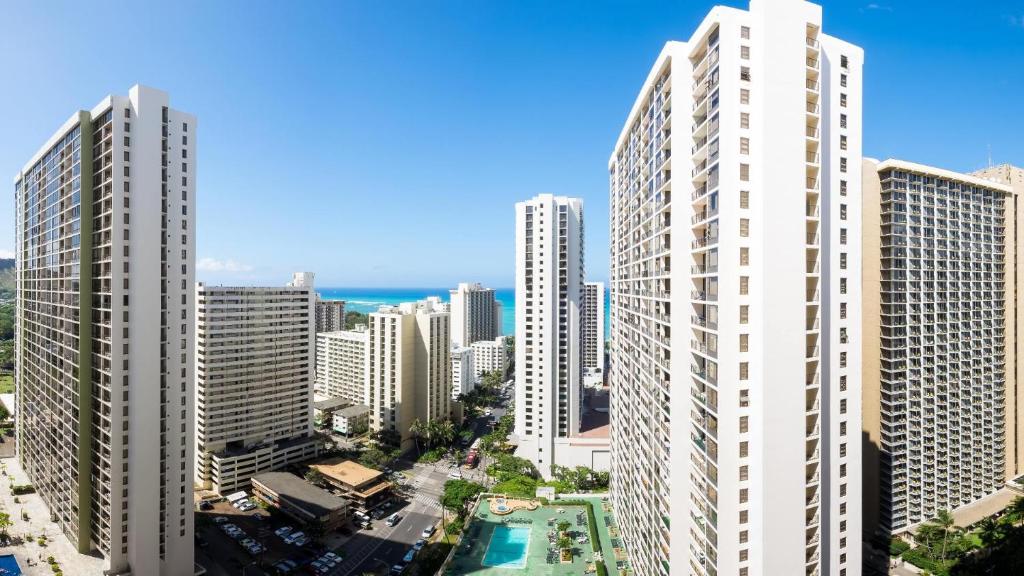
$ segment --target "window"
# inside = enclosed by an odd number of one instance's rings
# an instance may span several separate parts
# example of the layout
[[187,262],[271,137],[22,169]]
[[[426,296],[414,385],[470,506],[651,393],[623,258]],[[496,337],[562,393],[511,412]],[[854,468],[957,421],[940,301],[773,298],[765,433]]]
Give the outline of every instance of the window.
[[749,265],[749,247],[740,247],[740,265],[745,266]]
[[739,429],[740,433],[747,433],[749,429],[749,416],[740,416]]
[[847,279],[845,278],[841,278],[840,281],[840,293],[842,294],[846,294],[847,292]]
[[847,205],[845,204],[840,204],[840,219],[842,220],[846,220],[847,218]]
[[749,181],[750,177],[750,171],[749,164],[740,164],[740,181]]
[[747,295],[749,290],[749,276],[740,276],[739,281],[739,295]]
[[749,104],[750,98],[750,90],[745,88],[741,88],[740,93],[740,104]]
[[846,55],[842,55],[841,58],[841,66],[843,69],[847,69],[849,67],[848,58]]
[[840,456],[843,457],[847,456],[847,444],[843,442],[840,446]]
[[840,194],[844,197],[847,193],[847,181],[845,180],[840,180]]
[[750,72],[750,67],[741,67],[740,74],[740,79],[743,81],[750,81],[751,77]]
[[847,150],[848,148],[847,136],[845,135],[841,135],[840,138],[840,149],[843,150]]
[[847,76],[845,73],[840,75],[840,83],[841,87],[847,87]]
[[749,39],[750,37],[750,30],[749,26],[741,26],[741,38],[744,39]]
[[841,464],[840,467],[840,477],[844,478],[846,477],[847,469],[847,465],[845,464]]
[[739,334],[739,352],[749,352],[749,334]]
[[844,173],[847,172],[847,158],[841,156],[840,161],[840,171]]
[[744,129],[749,129],[750,117],[749,113],[743,112],[740,115],[740,127]]
[[[741,441],[739,445],[739,454],[740,458],[749,456],[749,443],[746,441]],[[745,497],[746,488],[741,491],[741,502],[745,502],[744,495]]]
[[840,114],[840,127],[843,128],[847,128],[847,116],[844,112],[844,114]]
[[739,320],[741,324],[747,324],[749,319],[749,305],[741,305],[740,307]]
[[749,480],[749,466],[745,465],[739,467],[739,481],[745,481]]
[[[749,534],[748,531],[744,530],[739,532],[739,541],[740,543],[744,543],[748,542],[749,538]],[[741,495],[745,490],[747,489],[743,489],[742,491],[741,489]]]
[[847,107],[847,94],[841,92],[840,97],[840,106],[843,107]]
[[742,380],[748,380],[749,374],[749,362],[739,362],[739,378],[742,382]]
[[840,434],[841,436],[845,436],[847,432],[847,424],[845,421],[840,423]]
[[840,253],[840,269],[846,269],[847,267],[847,254],[845,253]]
[[844,344],[848,343],[848,335],[847,328],[845,327],[841,327],[840,330],[840,343]]
[[746,60],[750,58],[750,47],[748,46],[741,46],[741,59],[745,59]]
[[745,218],[740,218],[740,237],[749,237],[749,219]]
[[740,137],[740,154],[749,154],[749,142],[750,144],[749,138],[745,137]]
[[749,209],[749,191],[741,190],[740,193],[740,209]]
[[748,550],[746,549],[741,549],[739,552],[739,561],[742,562],[747,561],[748,557]]
[[847,229],[845,228],[841,228],[840,231],[840,244],[844,245],[847,244]]
[[[847,399],[840,399],[840,414],[846,414],[847,410]],[[846,444],[845,443],[840,446],[842,450],[845,454],[845,448]]]
[[748,511],[746,510],[741,510],[739,513],[739,520],[740,524],[746,524],[748,521]]
[[840,390],[841,392],[846,391],[847,387],[847,378],[845,375],[841,375],[843,376],[840,376]]

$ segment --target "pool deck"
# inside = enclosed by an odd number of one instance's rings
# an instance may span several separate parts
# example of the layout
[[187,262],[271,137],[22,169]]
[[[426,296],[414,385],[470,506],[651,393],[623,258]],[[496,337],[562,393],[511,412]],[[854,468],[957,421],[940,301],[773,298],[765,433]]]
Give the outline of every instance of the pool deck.
[[[525,574],[532,576],[559,576],[584,575],[588,565],[593,565],[594,553],[593,544],[589,541],[589,533],[584,506],[560,506],[557,500],[548,506],[542,506],[536,510],[518,510],[511,514],[500,516],[490,513],[487,499],[483,498],[475,510],[458,550],[444,574],[448,576],[521,576]],[[515,569],[483,566],[484,555],[496,527],[505,525],[511,527],[527,527],[531,529],[526,566]],[[564,520],[572,524],[570,531],[588,538],[587,543],[574,545],[573,563],[561,563],[555,554],[553,561],[549,561],[549,550],[548,531],[557,529],[547,523],[550,518],[555,518],[555,525]],[[611,514],[599,497],[586,497],[592,503],[604,560],[610,574],[615,574],[615,556],[613,552],[613,537],[609,532],[608,526],[614,524]],[[582,525],[577,525],[577,512],[584,512]]]

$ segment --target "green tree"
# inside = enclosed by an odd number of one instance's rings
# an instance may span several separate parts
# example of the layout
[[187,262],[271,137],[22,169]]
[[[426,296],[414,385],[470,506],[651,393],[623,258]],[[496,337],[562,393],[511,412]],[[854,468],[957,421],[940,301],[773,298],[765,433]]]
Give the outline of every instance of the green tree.
[[346,311],[345,318],[345,326],[346,330],[351,330],[355,328],[355,326],[359,324],[368,325],[368,314],[361,313],[356,311]]
[[409,427],[409,434],[413,437],[417,451],[417,455],[421,454],[419,439],[422,436],[427,432],[428,426],[423,423],[419,418],[414,418]]
[[951,513],[947,510],[939,510],[934,521],[941,531],[942,537],[942,545],[940,558],[941,562],[945,562],[948,542],[950,534],[956,531],[954,519]]
[[307,471],[304,476],[305,480],[311,484],[320,485],[324,480],[324,476],[318,469],[310,467]]
[[979,538],[985,546],[990,547],[1002,539],[1003,535],[1001,526],[997,520],[990,516],[982,520],[979,525]]
[[440,503],[445,507],[455,512],[461,517],[468,506],[478,495],[484,491],[485,487],[477,483],[460,479],[458,480],[449,480],[445,482],[442,493],[440,497]]
[[1012,502],[1007,511],[1014,516],[1019,526],[1024,526],[1024,497],[1018,495]]
[[0,532],[5,538],[7,535],[7,530],[14,525],[12,520],[9,513],[5,512],[0,512]]

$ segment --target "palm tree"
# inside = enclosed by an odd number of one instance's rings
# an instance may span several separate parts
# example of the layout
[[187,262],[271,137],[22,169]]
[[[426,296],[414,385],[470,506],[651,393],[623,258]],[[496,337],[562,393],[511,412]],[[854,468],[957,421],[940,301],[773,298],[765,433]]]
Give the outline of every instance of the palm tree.
[[413,437],[415,441],[418,455],[420,454],[419,438],[423,435],[426,429],[422,421],[418,418],[414,418],[409,427],[409,432]]
[[941,561],[945,563],[945,558],[949,534],[950,534],[951,530],[955,530],[955,523],[952,514],[947,510],[939,510],[933,520],[942,531],[943,539],[941,557]]
[[435,419],[432,419],[427,422],[426,427],[426,433],[428,441],[428,448],[432,449],[438,438],[439,425],[439,421]]
[[997,521],[991,516],[982,520],[979,526],[979,536],[983,543],[988,547],[993,546],[997,541],[1001,539],[1001,528],[998,521]]
[[438,427],[438,431],[440,438],[442,444],[449,445],[454,441],[456,433],[455,425],[453,423],[450,419],[446,419],[441,421]]
[[914,539],[927,550],[929,557],[933,557],[932,545],[934,540],[938,538],[939,527],[929,522],[929,523],[920,524],[914,532]]
[[1017,521],[1018,525],[1024,526],[1024,497],[1018,495],[1012,502],[1009,507],[1008,512],[1014,515]]
[[5,512],[0,512],[0,532],[6,539],[8,527],[9,528],[13,526],[13,522],[10,517],[10,514]]

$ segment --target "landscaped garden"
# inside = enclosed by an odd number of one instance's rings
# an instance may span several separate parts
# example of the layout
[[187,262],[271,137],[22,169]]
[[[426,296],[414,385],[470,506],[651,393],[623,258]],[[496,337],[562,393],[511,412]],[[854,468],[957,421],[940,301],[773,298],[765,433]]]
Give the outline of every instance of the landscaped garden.
[[890,555],[899,557],[908,562],[935,576],[971,576],[1013,574],[1024,574],[1024,498],[1019,497],[998,517],[989,517],[965,530],[954,525],[952,516],[947,510],[939,511],[935,518],[919,526],[915,531],[914,546],[895,538],[890,546]]

